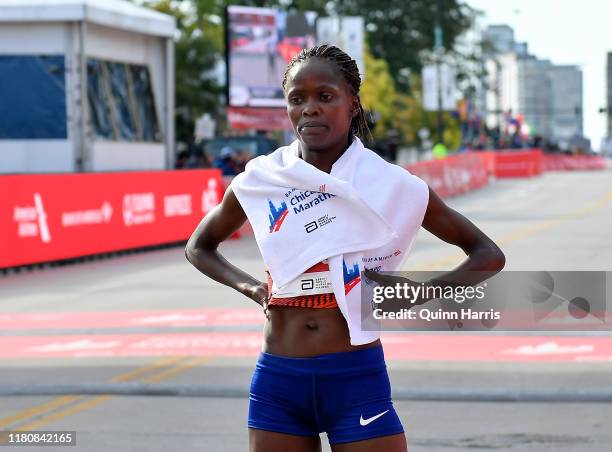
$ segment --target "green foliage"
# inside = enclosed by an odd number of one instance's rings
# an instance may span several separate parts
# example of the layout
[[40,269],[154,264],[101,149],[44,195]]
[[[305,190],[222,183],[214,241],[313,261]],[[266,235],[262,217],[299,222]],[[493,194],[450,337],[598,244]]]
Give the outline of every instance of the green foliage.
[[197,118],[204,113],[209,113],[218,118],[221,114],[222,96],[226,89],[218,84],[214,71],[215,67],[223,57],[223,25],[219,13],[223,11],[222,2],[203,0],[176,1],[170,0],[151,0],[143,2],[144,5],[173,16],[177,19],[178,35],[175,44],[176,140],[182,142],[188,142],[193,139],[194,123]]
[[[423,52],[433,49],[437,6],[435,0],[384,0],[344,0],[342,10],[343,15],[363,15],[366,29],[366,38],[375,57],[385,59],[389,65],[390,72],[400,90],[406,92],[410,89],[410,74],[420,73],[423,63]],[[461,0],[439,0],[441,7],[440,22],[442,29],[444,50],[454,49],[457,38],[472,25],[474,11]]]
[[376,112],[378,117],[377,125],[373,131],[374,138],[384,138],[388,129],[393,127],[395,114],[394,101],[397,96],[394,82],[389,72],[388,65],[385,60],[374,58],[366,46],[365,55],[365,79],[362,84],[360,95],[361,101],[364,109]]
[[[362,100],[364,107],[375,110],[381,115],[374,135],[381,137],[390,129],[400,129],[402,142],[418,144],[417,130],[425,126],[435,133],[435,113],[423,112],[420,95],[420,73],[424,60],[434,46],[434,28],[436,17],[436,0],[348,0],[333,2],[322,0],[133,0],[136,2],[174,16],[177,20],[178,34],[176,42],[176,128],[177,140],[185,142],[192,140],[194,120],[206,111],[222,122],[225,87],[218,85],[213,71],[216,65],[224,59],[224,10],[229,3],[248,6],[292,8],[315,11],[322,17],[338,11],[343,15],[363,15],[366,28],[366,39],[369,49],[366,58],[367,76],[363,85]],[[440,0],[442,8],[440,20],[443,31],[443,44],[448,55],[452,55],[455,61],[466,61],[455,49],[457,37],[471,26],[475,12],[461,0]],[[450,149],[458,147],[458,128],[451,116],[445,115],[445,142]]]
[[[420,147],[421,143],[418,135],[418,131],[424,128],[430,131],[430,141],[437,142],[437,112],[424,111],[422,100],[422,85],[420,76],[412,76],[410,82],[413,88],[410,96],[404,93],[398,93],[394,104],[395,118],[394,127],[398,129],[403,142],[415,146]],[[459,125],[455,119],[449,114],[445,112],[443,116],[444,129],[443,136],[443,142],[448,149],[458,149],[461,142],[461,138]]]

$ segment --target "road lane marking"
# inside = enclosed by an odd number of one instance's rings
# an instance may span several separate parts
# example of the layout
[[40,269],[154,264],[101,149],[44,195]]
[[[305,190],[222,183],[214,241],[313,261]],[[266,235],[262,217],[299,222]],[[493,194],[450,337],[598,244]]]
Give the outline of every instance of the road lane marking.
[[122,329],[131,330],[138,329],[142,331],[149,329],[188,327],[199,327],[206,328],[212,325],[233,327],[241,325],[259,325],[263,318],[261,311],[254,307],[246,307],[237,309],[224,308],[156,310],[146,311],[64,312],[60,314],[55,314],[51,312],[25,313],[0,313],[0,333],[4,336],[9,336],[12,331],[32,331],[38,333],[50,330],[85,330]]
[[64,409],[43,417],[32,423],[13,429],[17,431],[32,431],[37,429],[50,423],[79,412],[100,405],[112,397],[109,395],[102,396],[97,396],[74,405],[72,405]]
[[[598,200],[591,204],[583,208],[564,214],[560,215],[556,218],[546,221],[511,232],[501,237],[500,239],[495,241],[498,246],[507,245],[518,240],[532,236],[565,222],[581,218],[596,212],[604,207],[612,201],[612,192],[609,192]],[[414,268],[409,268],[408,271],[431,271],[436,270],[440,271],[441,267],[460,263],[459,262],[467,256],[461,252],[455,252],[441,258],[428,261]]]
[[[66,396],[58,397],[44,403],[21,411],[13,415],[0,419],[0,428],[15,424],[35,417],[42,414],[71,405],[85,398],[85,396],[76,395],[72,396]],[[138,368],[126,373],[113,377],[109,382],[122,382],[133,381],[142,375],[173,364],[187,358],[183,356],[172,356],[159,359],[144,367]]]
[[134,369],[134,370],[118,376],[113,377],[109,382],[123,382],[132,381],[138,378],[144,374],[160,369],[164,367],[170,366],[182,360],[187,359],[183,356],[172,356],[168,357],[165,357],[152,363],[151,365],[139,368]]
[[39,405],[19,412],[14,415],[0,419],[0,428],[3,428],[21,421],[24,421],[37,415],[69,404],[84,397],[80,396],[62,396],[64,397],[59,397]]
[[166,380],[174,376],[185,372],[190,369],[201,365],[212,360],[212,357],[207,356],[195,358],[190,362],[185,363],[178,366],[167,369],[160,373],[147,378],[143,379],[143,382],[148,383],[156,383],[161,381]]
[[[53,413],[28,424],[15,428],[19,431],[30,431],[37,430],[51,423],[72,415],[76,414],[85,410],[93,408],[114,397],[110,395],[101,395],[86,400],[59,411]],[[143,379],[143,383],[156,383],[178,375],[212,360],[210,356],[187,359],[183,363],[165,370],[159,373]]]

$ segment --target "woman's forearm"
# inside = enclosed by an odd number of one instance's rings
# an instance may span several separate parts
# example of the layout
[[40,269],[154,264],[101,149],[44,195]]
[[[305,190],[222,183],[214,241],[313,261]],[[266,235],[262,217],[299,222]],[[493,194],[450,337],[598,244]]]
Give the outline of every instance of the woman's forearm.
[[434,281],[439,281],[443,283],[454,283],[470,285],[475,285],[493,276],[497,273],[502,270],[505,264],[505,257],[502,251],[492,241],[485,246],[482,246],[470,252],[465,260],[458,266],[452,270],[435,278]]
[[230,287],[238,291],[248,297],[253,298],[257,288],[262,285],[262,282],[257,280],[247,273],[233,265],[220,254],[217,249],[211,250],[193,247],[188,243],[185,252],[187,260],[197,269],[203,274],[220,283]]
[[232,264],[225,259],[218,251],[219,244],[226,240],[245,223],[247,217],[230,187],[226,192],[221,203],[210,212],[206,216],[197,227],[189,239],[185,249],[185,254],[188,261],[203,274],[220,283],[230,287],[261,304],[267,295],[267,286]]

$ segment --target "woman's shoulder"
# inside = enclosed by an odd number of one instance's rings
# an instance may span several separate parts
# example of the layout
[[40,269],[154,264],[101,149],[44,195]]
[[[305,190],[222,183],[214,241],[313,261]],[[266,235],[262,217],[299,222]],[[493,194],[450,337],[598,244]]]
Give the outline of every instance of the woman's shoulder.
[[280,147],[267,154],[258,156],[254,158],[247,162],[245,166],[245,171],[241,174],[248,174],[254,170],[258,168],[269,166],[272,162],[277,161],[281,158],[282,154],[287,147]]
[[364,148],[364,157],[360,163],[360,167],[364,169],[369,169],[369,172],[373,173],[377,173],[383,176],[384,174],[391,175],[412,175],[407,169],[397,164],[388,161],[375,152],[368,148]]
[[358,185],[380,186],[381,184],[386,185],[395,185],[399,184],[412,192],[425,194],[429,191],[427,183],[417,176],[412,174],[405,168],[399,165],[389,162],[372,150],[365,148],[365,152],[358,166],[357,177],[355,181]]
[[258,156],[252,159],[246,163],[244,171],[235,177],[232,182],[233,188],[239,188],[243,184],[245,180],[250,180],[254,177],[256,179],[263,173],[272,172],[280,166],[282,166],[283,157],[289,150],[289,146],[282,146],[267,154]]

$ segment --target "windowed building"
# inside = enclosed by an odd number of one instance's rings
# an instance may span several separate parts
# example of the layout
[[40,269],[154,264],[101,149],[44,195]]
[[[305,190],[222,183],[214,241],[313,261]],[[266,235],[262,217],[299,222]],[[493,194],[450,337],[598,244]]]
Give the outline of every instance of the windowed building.
[[47,0],[43,6],[36,0],[0,3],[0,173],[43,173],[166,169],[172,167],[174,132],[174,36],[176,28],[173,17],[121,0]]
[[483,38],[489,49],[486,58],[485,68],[487,73],[485,102],[487,114],[487,123],[489,127],[505,127],[507,123],[506,118],[522,116],[532,135],[540,136],[564,149],[570,149],[575,140],[583,137],[583,86],[581,69],[575,65],[555,65],[551,61],[539,58],[528,53],[527,44],[514,42],[513,29],[506,25],[488,26],[483,33]]

